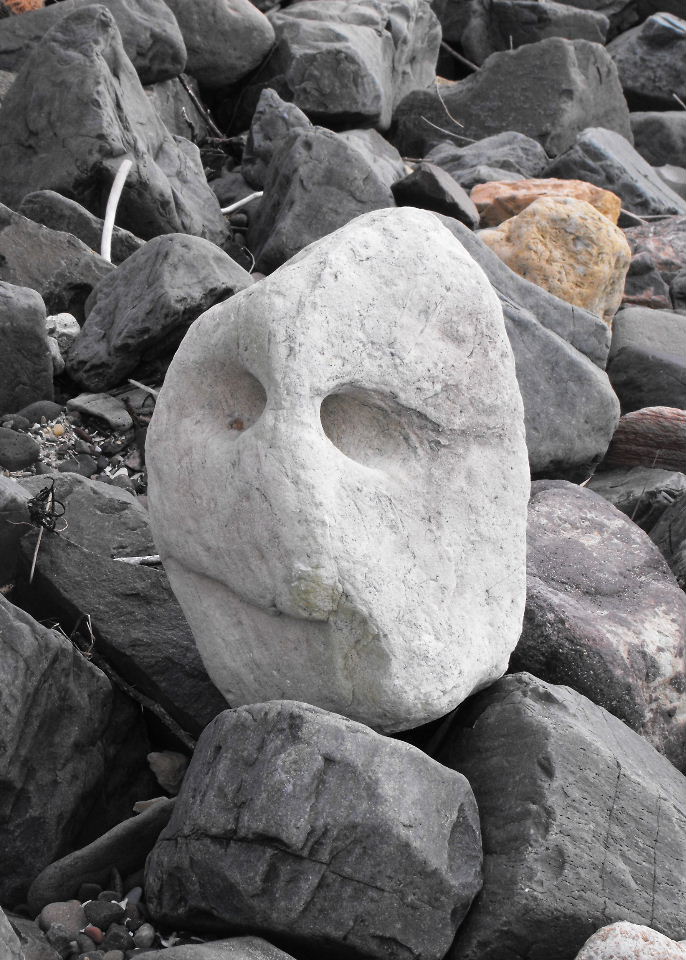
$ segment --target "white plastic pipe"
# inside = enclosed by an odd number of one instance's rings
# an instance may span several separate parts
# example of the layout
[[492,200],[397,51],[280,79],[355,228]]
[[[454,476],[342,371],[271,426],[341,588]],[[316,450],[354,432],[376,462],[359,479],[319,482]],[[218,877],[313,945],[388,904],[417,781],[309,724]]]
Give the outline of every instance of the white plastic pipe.
[[229,214],[243,207],[253,200],[263,196],[263,191],[257,191],[242,199],[226,207],[221,209],[222,214]]
[[113,182],[107,204],[103,228],[101,244],[101,255],[106,261],[111,262],[111,243],[117,208],[126,179],[132,165],[132,161],[125,158],[119,168]]

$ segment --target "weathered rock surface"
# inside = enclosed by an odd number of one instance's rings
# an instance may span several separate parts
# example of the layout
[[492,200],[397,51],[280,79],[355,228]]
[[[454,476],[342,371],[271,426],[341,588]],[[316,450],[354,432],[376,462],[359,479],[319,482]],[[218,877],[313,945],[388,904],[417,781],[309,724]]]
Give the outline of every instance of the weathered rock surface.
[[174,946],[163,951],[144,952],[140,955],[139,960],[186,960],[292,960],[290,955],[258,937],[237,937],[229,939],[213,941],[209,943]]
[[19,542],[24,533],[28,532],[29,514],[26,502],[29,497],[22,487],[13,479],[0,475],[0,588],[8,585],[14,581],[17,563]]
[[633,256],[627,273],[622,300],[622,306],[637,306],[660,310],[672,310],[672,301],[670,289],[657,267],[652,257],[646,251]]
[[673,216],[666,219],[629,228],[624,232],[634,254],[647,253],[652,259],[665,281],[671,284],[679,272],[686,267],[686,216]]
[[621,918],[667,931],[674,937],[686,936],[686,924],[681,907],[685,887],[686,826],[683,815],[686,792],[683,776],[645,740],[612,715],[568,687],[551,685],[525,674],[507,676],[473,699],[458,717],[439,759],[468,778],[476,797],[481,819],[484,849],[484,887],[457,935],[450,957],[461,960],[520,960],[535,956],[564,960],[573,957],[593,931]]
[[374,129],[353,128],[339,132],[338,136],[356,151],[360,152],[382,182],[390,188],[397,181],[407,174],[408,168],[396,148]]
[[673,110],[637,112],[630,113],[630,121],[634,142],[634,147],[648,163],[654,166],[660,166],[664,164],[674,164],[681,165],[686,155],[686,110]]
[[510,171],[513,179],[537,177],[542,174],[549,162],[546,152],[536,140],[514,131],[506,131],[463,146],[458,146],[453,142],[444,141],[438,144],[428,153],[426,160],[442,168],[466,189],[470,189],[476,182],[484,182],[495,179],[490,176],[481,177],[484,171],[494,169]]
[[631,251],[622,231],[605,216],[585,201],[571,198],[542,196],[536,199],[517,215],[504,221],[497,227],[481,231],[480,237],[513,271],[537,284],[559,298],[591,311],[610,323],[622,300],[625,280],[631,257]]
[[516,215],[540,197],[568,197],[587,202],[615,224],[619,218],[621,202],[618,196],[610,191],[601,189],[583,181],[544,178],[523,180],[514,182],[488,182],[477,185],[472,189],[470,195],[479,212],[482,227],[496,226],[505,220]]
[[21,287],[28,287],[40,294],[49,313],[69,312],[83,319],[85,301],[96,284],[114,270],[113,266],[87,248],[85,244],[68,234],[44,227],[0,204],[0,280]]
[[686,266],[675,275],[670,284],[669,290],[674,310],[682,314],[686,314]]
[[418,163],[413,172],[391,186],[394,198],[398,206],[411,206],[436,212],[456,219],[473,229],[479,225],[479,214],[477,208],[464,189],[447,173],[439,167],[427,162]]
[[284,101],[272,88],[264,88],[261,93],[253,115],[242,157],[241,168],[243,175],[249,184],[257,190],[263,187],[268,168],[273,156],[290,134],[311,129],[313,125],[302,110],[294,104]]
[[600,929],[588,939],[574,960],[686,960],[686,947],[647,926],[620,921]]
[[648,467],[635,466],[618,468],[596,472],[587,487],[607,500],[645,531],[649,532],[667,508],[679,496],[686,491],[686,474],[680,472]]
[[[173,78],[168,80],[144,86],[145,93],[154,110],[170,134],[188,139],[194,143],[199,143],[205,138],[212,135],[210,125],[207,120],[207,114],[200,111],[180,78]],[[199,86],[192,76],[184,75],[185,85],[200,99]]]
[[667,109],[675,107],[674,93],[682,99],[686,98],[686,21],[668,12],[661,12],[651,16],[638,26],[623,33],[609,44],[607,48],[617,66],[620,80],[630,108],[636,110]]
[[638,466],[664,468],[686,472],[686,411],[662,406],[653,406],[630,412],[621,417],[602,465],[608,468],[623,466]]
[[[277,272],[196,320],[175,356],[162,389],[148,436],[149,497],[156,543],[214,681],[232,704],[295,696],[386,730],[409,728],[442,715],[471,691],[500,673],[519,633],[522,606],[523,510],[528,481],[521,402],[498,302],[483,273],[431,213],[406,208],[369,214],[314,245]],[[429,512],[441,537],[425,537]],[[455,473],[455,455],[470,473]],[[453,425],[470,422],[468,434]]]
[[533,484],[528,516],[527,603],[521,637],[510,662],[510,670],[526,671],[550,683],[560,683],[572,687],[640,733],[680,769],[686,767],[686,710],[683,706],[686,677],[684,650],[686,643],[686,599],[656,547],[642,530],[595,492],[559,481],[540,481]]
[[278,701],[225,711],[205,730],[199,742],[168,826],[163,830],[146,866],[146,899],[153,918],[170,926],[222,934],[247,931],[341,957],[442,959],[481,884],[481,851],[478,814],[468,782],[406,743],[382,737],[362,725],[302,703]]
[[[52,230],[70,234],[80,240],[93,251],[100,252],[104,221],[91,213],[75,201],[49,190],[40,190],[25,196],[20,205],[18,212],[23,216]],[[119,264],[143,245],[143,241],[128,231],[114,226],[111,244],[111,256],[113,264]]]
[[254,253],[258,270],[267,274],[288,260],[309,244],[331,233],[351,220],[367,212],[395,205],[389,186],[380,179],[362,153],[336,134],[321,127],[290,134],[273,156],[264,181],[265,194],[255,215],[251,220],[247,242]]
[[665,510],[660,518],[650,531],[650,537],[663,554],[682,589],[686,589],[686,498],[682,494]]
[[[143,83],[153,83],[174,77],[183,71],[186,61],[186,48],[178,25],[167,4],[159,0],[102,0],[102,4],[110,11],[119,29],[126,54],[132,62]],[[2,19],[0,23],[0,70],[17,72],[46,33],[71,13],[92,4],[92,0],[61,0],[61,2],[17,16]]]
[[181,234],[169,234],[151,240],[93,290],[86,304],[86,320],[80,335],[67,354],[67,367],[71,377],[90,390],[101,391],[116,386],[128,376],[165,368],[191,323],[208,308],[227,299],[253,282],[251,276],[218,247],[206,240]]
[[477,73],[458,83],[441,87],[442,105],[436,91],[420,91],[409,94],[399,106],[394,116],[393,141],[404,156],[420,157],[445,136],[425,122],[425,118],[440,127],[452,129],[444,108],[461,122],[454,133],[477,140],[505,131],[518,131],[539,141],[550,156],[556,156],[571,147],[577,134],[589,126],[604,127],[630,138],[629,116],[614,63],[603,47],[585,40],[551,38],[510,51],[494,53]]
[[45,320],[46,315],[45,306],[39,294],[28,288],[0,281],[0,340],[2,347],[0,354],[0,413],[16,411],[37,400],[53,399],[52,364],[48,347]]
[[206,182],[198,149],[190,141],[172,138],[153,110],[125,51],[113,16],[103,6],[85,6],[59,21],[36,46],[19,72],[0,109],[0,201],[16,208],[28,193],[47,188],[73,198],[98,217],[103,215],[111,183],[125,155],[133,161],[118,209],[118,223],[144,239],[168,232],[192,233],[220,243],[227,233],[217,200]]
[[15,74],[16,73],[0,69],[0,107],[4,98],[11,86],[15,78]]
[[686,409],[686,322],[682,316],[672,311],[650,309],[642,307],[626,307],[617,313],[613,326],[612,342],[607,367],[608,375],[625,413],[647,407],[670,407]]
[[24,960],[24,958],[19,940],[1,908],[0,911],[0,954],[4,960]]
[[665,184],[654,169],[646,162],[625,137],[610,129],[603,129],[599,126],[585,128],[578,136],[575,143],[553,161],[548,168],[546,175],[565,179],[578,178],[614,192],[620,196],[623,206],[631,213],[643,215],[686,214],[686,202]]

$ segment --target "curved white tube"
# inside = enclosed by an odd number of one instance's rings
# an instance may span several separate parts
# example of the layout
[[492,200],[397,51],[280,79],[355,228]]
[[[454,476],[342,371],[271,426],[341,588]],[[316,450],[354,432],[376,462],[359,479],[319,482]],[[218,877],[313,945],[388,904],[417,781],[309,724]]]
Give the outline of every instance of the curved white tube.
[[221,209],[222,214],[228,214],[241,208],[253,200],[263,196],[263,191],[257,191],[242,199],[228,206]]
[[113,182],[107,204],[101,242],[101,256],[111,263],[111,243],[117,208],[128,173],[132,165],[132,161],[127,158],[120,165]]

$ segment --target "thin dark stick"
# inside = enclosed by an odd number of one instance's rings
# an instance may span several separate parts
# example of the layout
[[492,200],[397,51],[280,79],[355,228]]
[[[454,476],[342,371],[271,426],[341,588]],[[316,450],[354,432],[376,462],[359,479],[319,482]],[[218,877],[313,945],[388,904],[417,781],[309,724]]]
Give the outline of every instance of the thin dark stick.
[[479,67],[473,63],[453,48],[446,42],[442,40],[440,46],[455,59],[463,65],[475,72],[478,72]]
[[201,114],[203,118],[215,135],[221,139],[225,139],[223,133],[217,126],[211,117],[208,111],[196,95],[185,78],[184,74],[180,74],[179,80],[195,106]]

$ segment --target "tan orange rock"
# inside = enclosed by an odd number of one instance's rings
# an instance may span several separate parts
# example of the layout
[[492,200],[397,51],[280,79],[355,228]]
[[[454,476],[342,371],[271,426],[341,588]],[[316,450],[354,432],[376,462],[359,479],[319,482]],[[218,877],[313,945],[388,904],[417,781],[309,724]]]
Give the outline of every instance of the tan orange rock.
[[621,211],[621,199],[615,194],[585,181],[547,178],[545,179],[529,179],[512,182],[502,181],[494,181],[478,184],[473,188],[470,195],[481,216],[481,225],[485,227],[497,225],[519,213],[538,198],[544,196],[569,197],[588,202],[616,225]]
[[631,256],[629,245],[622,231],[586,201],[565,197],[542,197],[535,200],[520,213],[493,228],[480,231],[479,236],[513,271],[567,302],[587,309],[610,323],[621,302]]

